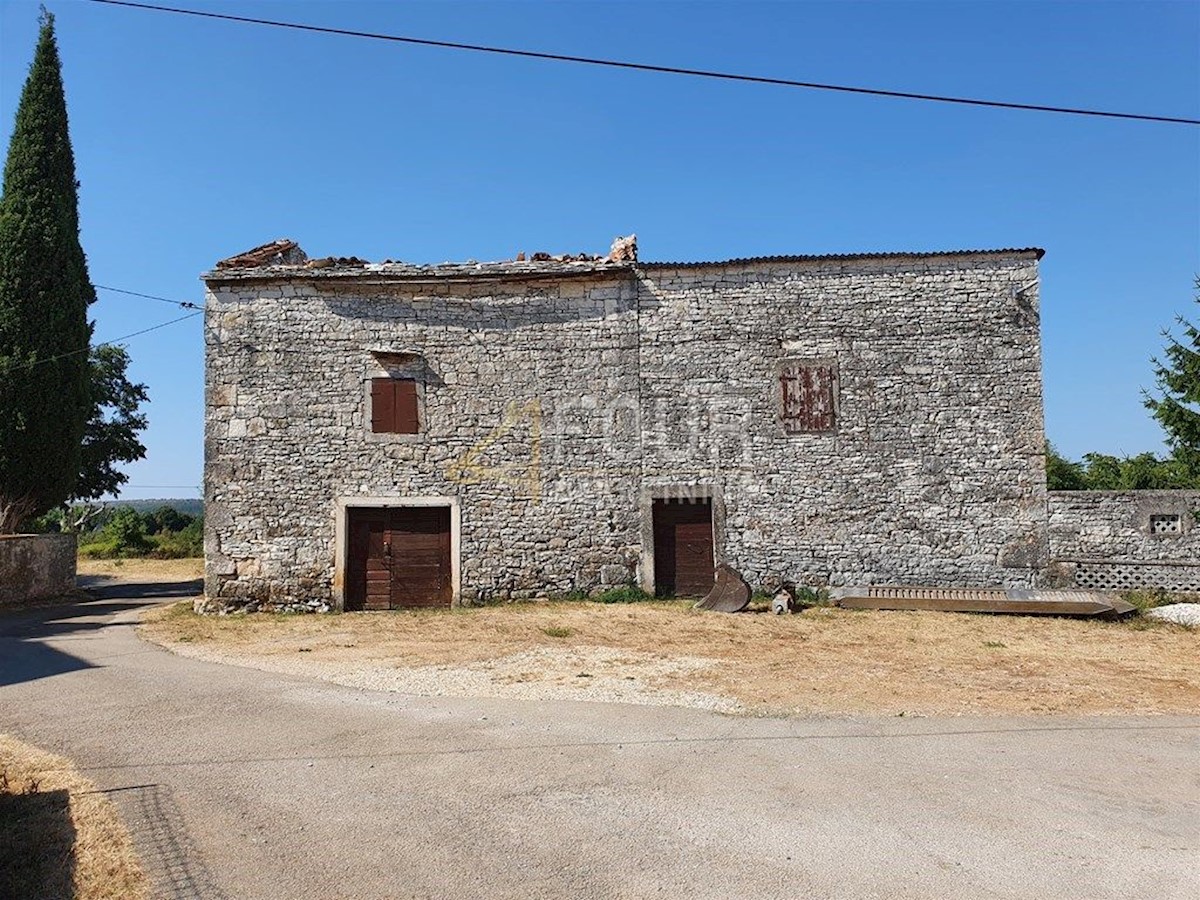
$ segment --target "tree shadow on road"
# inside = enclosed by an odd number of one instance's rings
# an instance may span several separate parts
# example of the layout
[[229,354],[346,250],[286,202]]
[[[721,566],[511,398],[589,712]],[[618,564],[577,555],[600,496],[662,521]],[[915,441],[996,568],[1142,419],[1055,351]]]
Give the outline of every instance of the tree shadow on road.
[[[126,581],[116,580],[108,576],[81,576],[78,580],[79,586],[99,600],[117,598],[134,601],[177,599],[196,596],[203,591],[203,579],[170,582],[136,581]],[[147,605],[144,603],[135,603],[129,605]]]
[[202,591],[202,580],[171,582],[115,582],[88,587],[88,597],[68,603],[48,605],[0,614],[0,687],[95,667],[90,663],[47,643],[47,641],[118,625],[132,627],[133,621],[114,623],[113,616],[148,607],[165,600],[195,596]]

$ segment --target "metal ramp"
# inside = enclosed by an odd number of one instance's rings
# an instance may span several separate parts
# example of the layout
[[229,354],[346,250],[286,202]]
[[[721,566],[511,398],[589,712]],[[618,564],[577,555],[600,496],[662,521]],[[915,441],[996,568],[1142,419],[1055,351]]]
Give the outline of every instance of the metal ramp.
[[1116,597],[1093,591],[984,588],[955,588],[869,585],[838,588],[830,593],[837,606],[858,609],[896,610],[927,610],[1001,614],[1094,617],[1114,619],[1136,612],[1136,607]]

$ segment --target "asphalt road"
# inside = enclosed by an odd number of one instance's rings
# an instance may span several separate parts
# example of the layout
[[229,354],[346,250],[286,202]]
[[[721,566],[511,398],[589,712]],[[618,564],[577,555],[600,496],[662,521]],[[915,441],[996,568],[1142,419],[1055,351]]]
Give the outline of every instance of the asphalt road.
[[184,584],[111,588],[91,603],[0,616],[0,730],[71,757],[120,807],[164,897],[188,898],[891,898],[1194,898],[1200,895],[1200,718],[746,719],[691,710],[580,703],[428,699],[370,692],[180,658],[139,641],[132,630],[140,607],[194,589]]

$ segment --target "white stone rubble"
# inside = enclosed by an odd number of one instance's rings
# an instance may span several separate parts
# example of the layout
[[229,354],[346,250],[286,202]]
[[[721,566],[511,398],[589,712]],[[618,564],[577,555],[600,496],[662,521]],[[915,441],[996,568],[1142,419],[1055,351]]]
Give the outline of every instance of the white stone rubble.
[[1177,624],[1192,628],[1200,628],[1200,603],[1178,603],[1158,607],[1148,610],[1144,615],[1157,620]]

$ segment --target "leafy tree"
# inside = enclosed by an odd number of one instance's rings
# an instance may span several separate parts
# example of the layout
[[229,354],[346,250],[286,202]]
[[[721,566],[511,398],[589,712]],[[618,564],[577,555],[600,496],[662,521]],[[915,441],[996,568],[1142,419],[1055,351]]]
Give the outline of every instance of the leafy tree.
[[1119,457],[1097,453],[1085,453],[1082,462],[1071,461],[1059,455],[1052,445],[1047,444],[1047,485],[1050,490],[1125,490],[1192,489],[1200,487],[1200,477],[1187,465],[1172,457],[1163,459],[1149,452],[1130,457]]
[[1187,465],[1172,457],[1160,458],[1152,453],[1147,452],[1130,457],[1115,457],[1093,453],[1084,455],[1085,479],[1089,490],[1151,490],[1195,488],[1200,481],[1195,474]]
[[106,507],[101,504],[90,503],[62,505],[54,508],[28,523],[26,527],[33,533],[81,533],[104,524]]
[[194,521],[194,517],[181,513],[169,505],[163,505],[143,515],[147,528],[151,534],[180,532]]
[[128,476],[116,468],[119,463],[132,462],[146,457],[146,449],[137,436],[147,425],[146,416],[139,411],[140,404],[148,401],[146,385],[130,383],[125,373],[130,359],[125,348],[113,345],[100,345],[92,349],[89,357],[91,410],[84,432],[79,474],[70,499],[82,501],[95,500],[104,495],[113,494],[128,481]]
[[1046,442],[1046,466],[1047,486],[1048,490],[1085,490],[1087,486],[1085,474],[1083,467],[1080,463],[1071,461],[1060,455],[1051,443]]
[[1083,465],[1085,489],[1094,490],[1120,490],[1122,482],[1122,460],[1114,456],[1097,453],[1086,453],[1083,458]]
[[80,469],[83,436],[91,407],[87,350],[91,334],[86,307],[96,299],[79,239],[77,187],[53,16],[44,10],[35,56],[19,102],[5,166],[0,207],[0,533],[12,533],[25,521],[70,498]]
[[[1153,359],[1157,386],[1162,396],[1145,395],[1144,402],[1166,433],[1167,443],[1176,459],[1193,470],[1200,472],[1200,371],[1200,330],[1180,316],[1177,321],[1183,328],[1183,340],[1177,340],[1168,332],[1163,332],[1167,342],[1163,360]],[[1200,276],[1195,279],[1195,300],[1200,304]]]

